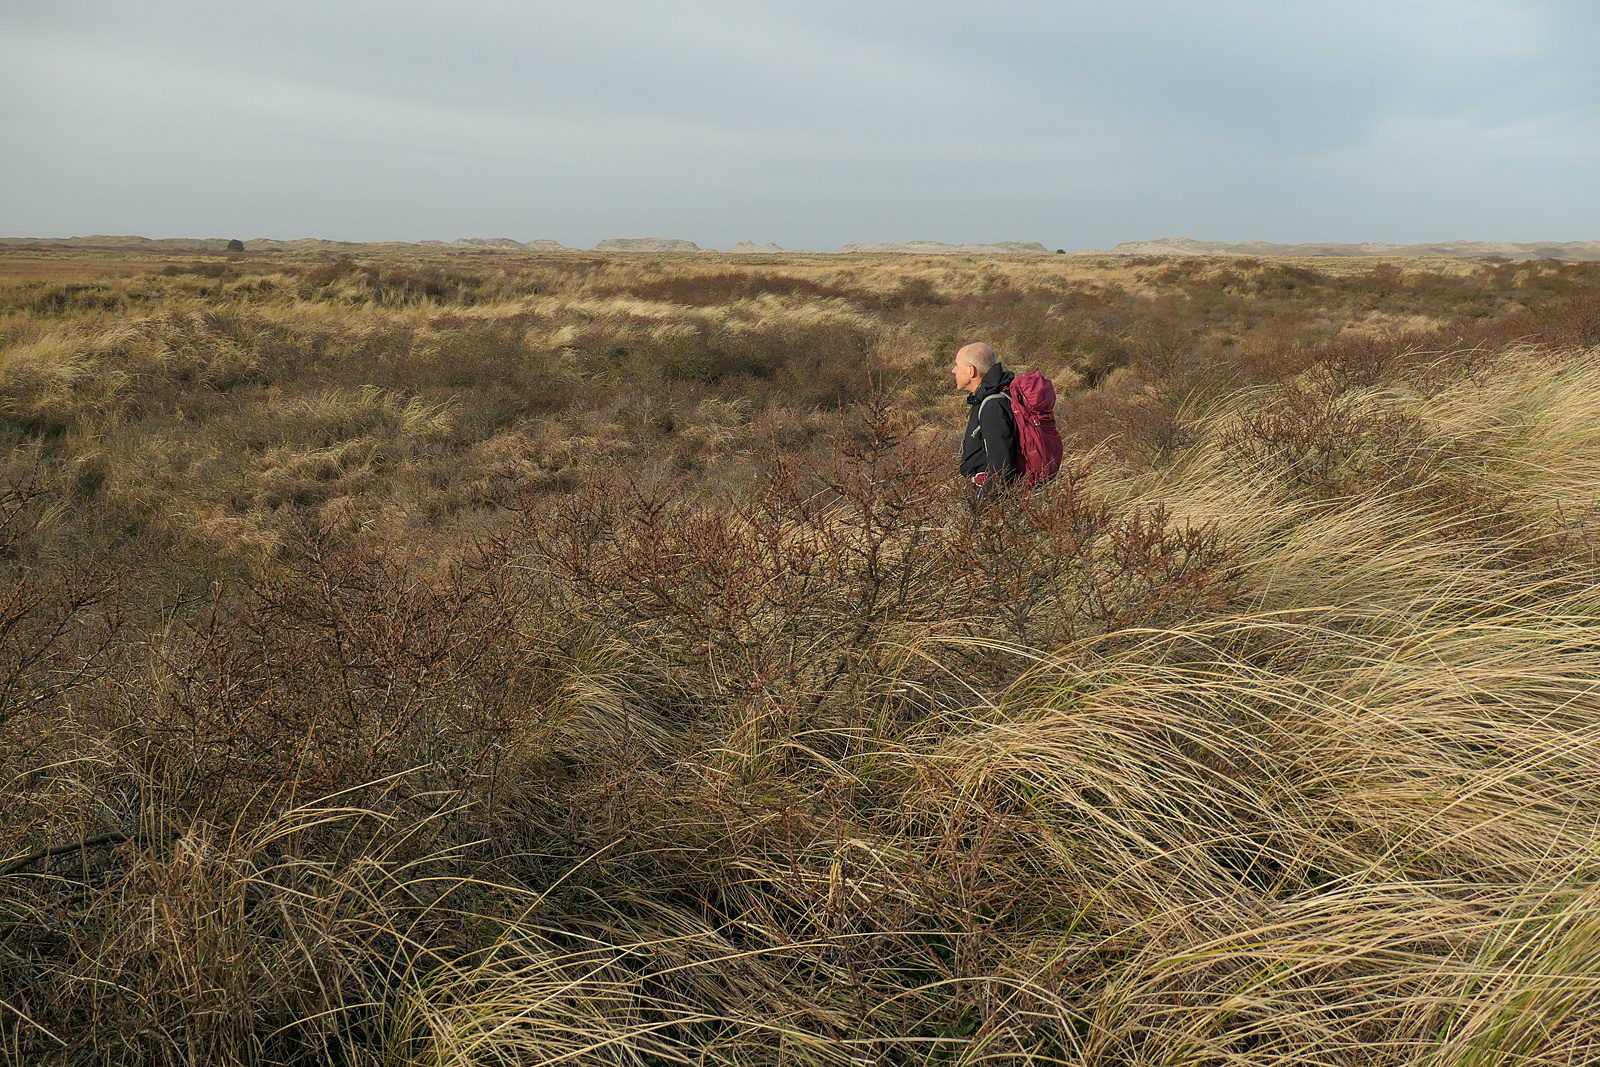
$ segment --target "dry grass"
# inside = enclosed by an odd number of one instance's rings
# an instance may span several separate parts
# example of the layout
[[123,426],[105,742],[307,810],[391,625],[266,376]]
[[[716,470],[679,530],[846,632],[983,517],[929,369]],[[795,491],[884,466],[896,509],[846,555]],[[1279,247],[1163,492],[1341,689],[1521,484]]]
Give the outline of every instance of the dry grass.
[[[0,568],[0,1061],[23,1063],[685,1064],[1565,1064],[1595,1061],[1600,992],[1600,382],[1594,272],[1580,266],[1125,260],[483,255],[346,262],[245,257],[191,271],[93,274],[80,255],[11,271],[0,321]],[[1062,404],[1076,438],[1067,473],[1044,491],[974,514],[949,479],[951,399],[938,390],[951,343],[977,334],[1076,385]],[[1431,333],[1397,335],[1377,323],[1426,321]]]

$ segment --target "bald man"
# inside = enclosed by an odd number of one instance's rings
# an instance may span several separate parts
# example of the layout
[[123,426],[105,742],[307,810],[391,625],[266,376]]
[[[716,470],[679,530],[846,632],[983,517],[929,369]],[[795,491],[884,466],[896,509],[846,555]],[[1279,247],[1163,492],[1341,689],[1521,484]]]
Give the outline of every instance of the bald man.
[[980,503],[1004,487],[1015,473],[1017,461],[1017,436],[1009,397],[1003,391],[1015,375],[1004,369],[991,345],[981,341],[965,345],[957,351],[951,370],[956,389],[968,392],[969,418],[963,445],[960,472],[976,486],[976,500]]

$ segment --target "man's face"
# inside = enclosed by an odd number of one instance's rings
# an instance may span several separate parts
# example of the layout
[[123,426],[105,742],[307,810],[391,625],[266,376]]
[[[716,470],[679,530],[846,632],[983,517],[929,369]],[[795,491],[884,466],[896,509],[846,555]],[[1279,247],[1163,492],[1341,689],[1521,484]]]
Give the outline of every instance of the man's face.
[[953,363],[951,370],[955,388],[960,391],[973,392],[981,380],[975,369],[969,364],[958,358]]

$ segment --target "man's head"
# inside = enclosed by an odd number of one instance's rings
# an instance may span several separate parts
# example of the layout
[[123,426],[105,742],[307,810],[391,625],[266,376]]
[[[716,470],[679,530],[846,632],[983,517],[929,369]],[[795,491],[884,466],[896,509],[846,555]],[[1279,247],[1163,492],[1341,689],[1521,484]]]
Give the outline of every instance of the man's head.
[[956,354],[951,370],[955,386],[959,390],[971,393],[976,391],[987,372],[1000,361],[991,345],[981,341],[964,345]]

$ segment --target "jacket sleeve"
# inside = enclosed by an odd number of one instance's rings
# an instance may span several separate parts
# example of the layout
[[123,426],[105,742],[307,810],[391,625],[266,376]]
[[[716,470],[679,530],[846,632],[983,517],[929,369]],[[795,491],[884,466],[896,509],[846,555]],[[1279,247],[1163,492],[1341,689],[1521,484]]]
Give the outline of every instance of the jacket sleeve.
[[981,435],[986,454],[987,484],[1003,485],[1011,479],[1015,472],[1017,442],[1008,397],[1002,393],[984,403],[980,412]]

